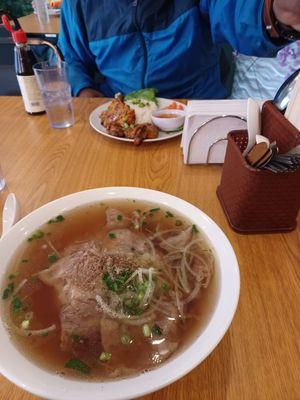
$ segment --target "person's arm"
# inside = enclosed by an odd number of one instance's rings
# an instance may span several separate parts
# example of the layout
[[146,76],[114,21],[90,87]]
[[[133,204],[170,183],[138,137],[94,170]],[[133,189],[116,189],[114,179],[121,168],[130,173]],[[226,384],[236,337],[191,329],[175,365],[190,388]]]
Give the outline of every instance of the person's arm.
[[[261,57],[273,57],[283,45],[287,44],[284,40],[279,43],[273,41],[267,33],[263,16],[264,14],[265,0],[251,0],[247,1],[243,0],[200,0],[200,10],[204,13],[208,14],[210,20],[212,37],[214,42],[220,44],[225,43],[229,43],[233,49],[243,54]],[[279,2],[299,2],[299,0],[276,0]]]
[[101,93],[95,90],[93,78],[96,67],[93,56],[90,51],[84,23],[81,12],[80,3],[78,0],[64,0],[62,4],[60,33],[58,45],[68,65],[69,77],[73,95],[83,97],[92,97],[101,96]]

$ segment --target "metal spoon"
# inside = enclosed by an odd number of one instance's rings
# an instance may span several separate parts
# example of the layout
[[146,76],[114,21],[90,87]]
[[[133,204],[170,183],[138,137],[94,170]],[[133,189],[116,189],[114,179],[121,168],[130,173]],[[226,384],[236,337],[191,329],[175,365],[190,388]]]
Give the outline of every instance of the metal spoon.
[[20,206],[18,201],[14,193],[9,193],[6,199],[3,210],[2,217],[2,238],[11,228],[20,218]]
[[279,89],[274,98],[273,103],[280,111],[284,111],[287,107],[290,101],[292,93],[297,81],[297,79],[300,79],[300,68],[294,72],[282,85]]

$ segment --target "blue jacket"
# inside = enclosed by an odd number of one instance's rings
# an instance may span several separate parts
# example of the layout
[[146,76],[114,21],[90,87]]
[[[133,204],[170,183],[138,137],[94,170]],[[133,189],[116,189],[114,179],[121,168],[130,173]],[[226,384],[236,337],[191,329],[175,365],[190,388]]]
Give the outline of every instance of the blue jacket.
[[[220,44],[227,43],[234,49],[243,54],[259,56],[274,56],[279,49],[268,38],[263,25],[263,12],[264,0],[88,0],[64,0],[62,5],[61,28],[59,39],[59,46],[70,68],[70,80],[74,96],[84,87],[93,87],[99,90],[107,97],[111,97],[117,92],[126,93],[147,87],[157,87],[160,97],[173,98],[224,98],[228,93],[220,80]],[[96,86],[93,78],[96,71],[100,72],[105,81]]]

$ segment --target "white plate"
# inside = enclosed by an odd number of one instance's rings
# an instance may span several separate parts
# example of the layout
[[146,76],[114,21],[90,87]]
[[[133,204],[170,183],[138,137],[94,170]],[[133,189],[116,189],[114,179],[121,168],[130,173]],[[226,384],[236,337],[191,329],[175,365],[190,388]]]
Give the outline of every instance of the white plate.
[[[219,282],[216,303],[209,320],[193,341],[180,352],[176,354],[157,368],[145,373],[124,379],[100,382],[75,380],[68,377],[64,378],[43,369],[22,354],[14,345],[7,330],[0,320],[0,373],[8,379],[23,389],[40,397],[55,400],[126,400],[145,395],[172,383],[193,369],[209,355],[221,340],[230,325],[238,303],[240,282],[238,263],[231,245],[223,232],[206,214],[190,203],[166,193],[152,190],[133,187],[112,187],[94,189],[76,193],[66,196],[46,204],[25,217],[12,227],[0,241],[0,286],[2,286],[6,271],[17,250],[30,234],[54,216],[65,213],[78,207],[112,199],[132,199],[151,202],[162,205],[184,216],[195,223],[214,249],[216,261],[216,270]],[[1,299],[0,304],[0,316],[3,312],[3,303]]]
[[[106,129],[101,123],[101,121],[99,117],[101,113],[107,109],[111,101],[107,102],[108,103],[103,104],[95,109],[90,115],[89,121],[91,126],[98,132],[103,135],[111,139],[127,142],[132,142],[135,140],[122,137],[113,136],[108,133]],[[142,142],[155,142],[162,141],[174,138],[178,136],[182,135],[183,129],[179,131],[169,132],[164,132],[160,131],[158,137],[154,139],[146,139]],[[163,108],[168,106],[174,102],[181,105],[185,108],[185,105],[179,102],[174,101],[169,99],[157,98],[158,102],[158,109]]]

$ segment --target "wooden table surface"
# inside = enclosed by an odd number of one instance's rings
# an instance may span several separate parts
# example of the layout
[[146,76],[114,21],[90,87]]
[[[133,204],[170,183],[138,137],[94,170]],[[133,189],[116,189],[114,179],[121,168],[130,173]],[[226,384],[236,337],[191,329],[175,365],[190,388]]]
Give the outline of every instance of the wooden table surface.
[[[6,177],[9,190],[15,193],[20,202],[23,216],[49,201],[76,191],[92,188],[119,185],[143,187],[159,190],[178,196],[196,205],[216,221],[225,232],[234,247],[239,263],[241,275],[241,292],[239,306],[231,327],[217,348],[203,363],[182,379],[168,387],[145,397],[141,400],[278,400],[296,400],[300,398],[300,329],[299,316],[300,294],[300,230],[285,234],[243,236],[235,233],[229,228],[215,193],[221,174],[221,166],[183,166],[179,139],[152,145],[144,145],[138,148],[97,135],[89,126],[88,118],[90,113],[99,103],[99,99],[75,99],[76,125],[67,130],[54,130],[49,127],[46,116],[26,116],[20,98],[0,98],[0,161]],[[35,396],[26,393],[1,377],[0,382],[0,400],[38,400]],[[0,194],[0,207],[3,206],[7,191]]]
[[59,16],[50,16],[50,22],[47,24],[40,24],[38,20],[38,18],[34,13],[20,18],[18,20],[20,24],[24,31],[28,34],[58,34],[59,32],[60,20]]

